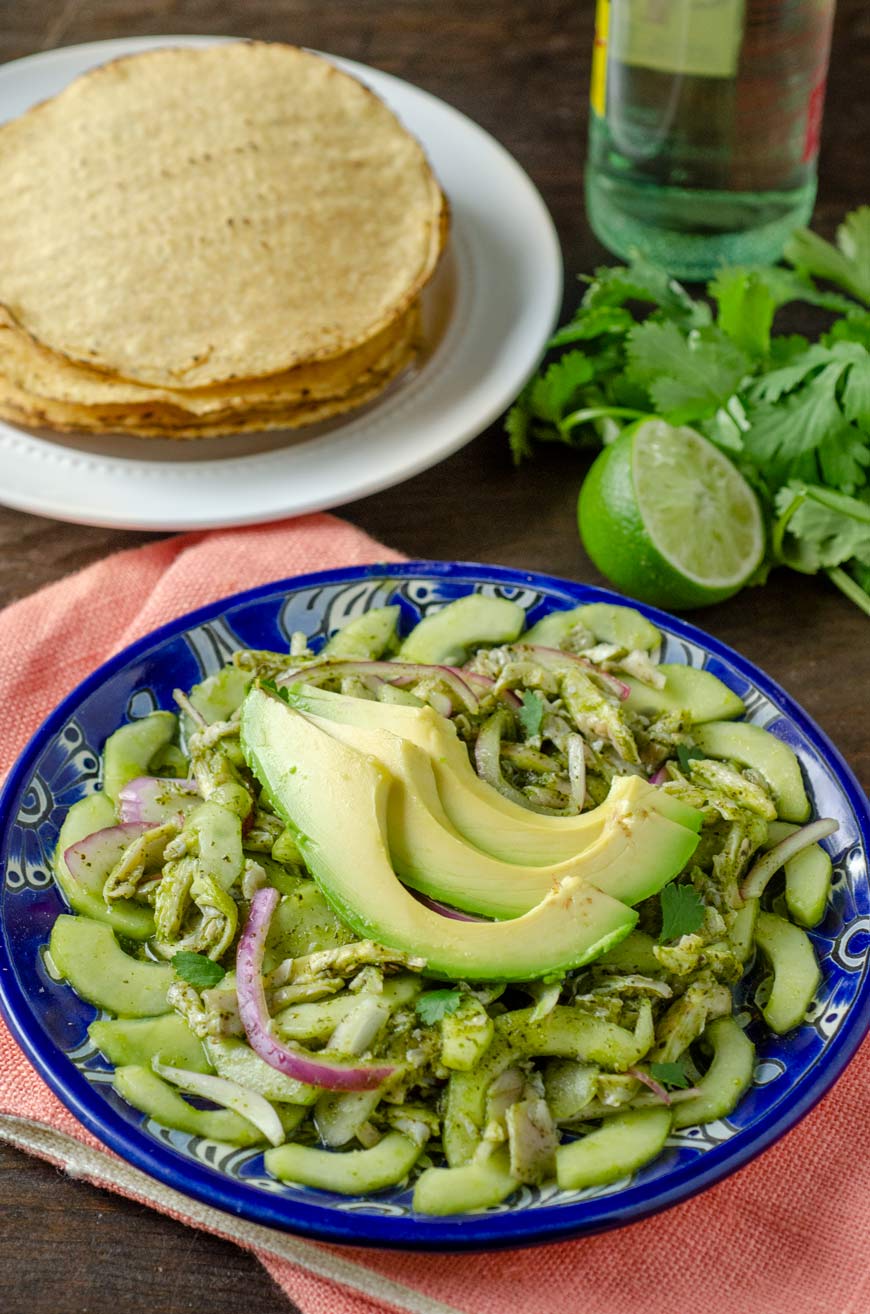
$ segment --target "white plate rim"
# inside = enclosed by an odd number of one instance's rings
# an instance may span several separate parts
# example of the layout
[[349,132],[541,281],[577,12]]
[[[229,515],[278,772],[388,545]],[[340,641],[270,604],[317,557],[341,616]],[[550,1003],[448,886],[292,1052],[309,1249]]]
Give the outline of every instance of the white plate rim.
[[[271,452],[212,460],[140,461],[75,450],[0,421],[0,502],[14,508],[67,521],[127,529],[184,530],[251,524],[323,510],[378,492],[432,467],[478,435],[503,412],[533,372],[558,316],[562,298],[562,254],[554,224],[539,192],[519,164],[489,133],[443,100],[395,76],[343,58],[327,55],[330,60],[370,84],[406,117],[411,109],[410,127],[431,154],[432,147],[414,114],[448,126],[453,140],[497,170],[523,223],[509,235],[516,240],[511,251],[527,264],[510,272],[530,287],[521,307],[520,338],[514,323],[505,339],[504,360],[462,395],[450,397],[450,368],[441,359],[441,384],[436,383],[434,367],[442,345],[408,388],[401,385],[362,416],[362,434],[393,411],[394,443],[362,472],[348,477],[340,448],[359,432],[360,418],[352,415],[323,436]],[[61,65],[70,79],[94,63],[166,45],[204,45],[245,38],[198,36],[164,36],[113,39],[38,53],[0,66],[0,114],[19,78],[29,78],[34,69]],[[453,194],[455,256],[475,278],[499,273],[496,262],[487,267],[491,246],[474,227],[487,214],[486,200],[471,188],[459,197]],[[446,406],[444,417],[430,422],[421,440],[401,443],[402,413],[420,383]],[[449,353],[453,362],[468,352],[475,306],[468,293],[465,325],[448,324]],[[164,509],[160,494],[190,483],[199,474],[199,486],[184,513]],[[235,508],[218,507],[213,496],[203,493],[202,478],[209,474],[230,485]],[[244,479],[265,461],[274,476],[265,490],[245,490]],[[282,487],[309,464],[311,488],[281,492]],[[53,472],[57,489],[39,487],[46,470]],[[99,486],[99,496],[87,494],[88,474]],[[18,485],[10,484],[10,475],[17,470]]]

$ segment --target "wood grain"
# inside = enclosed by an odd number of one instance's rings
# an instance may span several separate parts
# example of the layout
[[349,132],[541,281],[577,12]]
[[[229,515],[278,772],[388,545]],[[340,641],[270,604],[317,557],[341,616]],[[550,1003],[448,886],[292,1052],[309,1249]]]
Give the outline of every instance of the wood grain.
[[[585,271],[608,259],[586,227],[581,198],[593,4],[587,0],[240,0],[0,0],[0,62],[53,46],[122,36],[177,32],[217,33],[293,41],[358,59],[414,81],[465,111],[504,142],[539,185],[557,221],[569,274]],[[74,1314],[118,1308],[135,1313],[263,1314],[288,1307],[254,1259],[229,1244],[198,1234],[133,1203],[63,1178],[54,1168],[0,1147],[0,1254],[3,1266],[0,1306],[7,1314]],[[569,450],[547,450],[517,473],[497,425],[443,464],[394,490],[351,504],[344,512],[353,522],[413,557],[455,557],[538,569],[596,583],[602,582],[581,550],[575,530],[575,501],[585,462]],[[870,780],[870,726],[865,695],[870,669],[867,621],[823,583],[779,571],[766,586],[696,617],[704,627],[760,665],[798,699],[837,743],[866,785]],[[870,11],[863,0],[839,0],[825,128],[817,225],[829,234],[848,207],[866,200],[867,88],[870,83]],[[60,524],[0,508],[0,603],[9,602],[110,552],[148,540],[148,535]],[[567,301],[577,296],[569,279]]]

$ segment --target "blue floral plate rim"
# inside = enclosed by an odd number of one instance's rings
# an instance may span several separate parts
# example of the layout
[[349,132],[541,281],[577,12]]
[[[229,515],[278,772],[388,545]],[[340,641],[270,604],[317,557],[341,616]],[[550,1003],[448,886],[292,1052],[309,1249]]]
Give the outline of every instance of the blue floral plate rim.
[[[44,1030],[13,967],[5,917],[0,903],[0,1010],[19,1045],[55,1094],[88,1130],[132,1165],[190,1198],[259,1224],[333,1243],[437,1251],[480,1250],[550,1243],[596,1233],[638,1221],[688,1199],[739,1169],[782,1137],[826,1094],[854,1055],[870,1024],[870,974],[865,970],[845,1016],[823,1054],[799,1078],[793,1099],[779,1099],[746,1130],[668,1173],[665,1185],[635,1183],[613,1193],[553,1207],[473,1213],[446,1219],[343,1212],[317,1201],[317,1193],[289,1201],[178,1155],[121,1116],[100,1094]],[[597,601],[633,606],[667,633],[731,667],[794,726],[831,775],[853,815],[864,854],[870,853],[870,806],[852,770],[825,733],[781,687],[746,658],[687,621],[605,589],[549,575],[472,562],[418,560],[361,565],[289,577],[233,594],[194,610],[150,632],[110,658],[69,693],[36,731],[13,767],[0,796],[0,877],[4,876],[13,809],[42,751],[85,700],[125,667],[198,626],[216,621],[231,609],[303,590],[364,581],[451,581],[538,592],[555,607]]]

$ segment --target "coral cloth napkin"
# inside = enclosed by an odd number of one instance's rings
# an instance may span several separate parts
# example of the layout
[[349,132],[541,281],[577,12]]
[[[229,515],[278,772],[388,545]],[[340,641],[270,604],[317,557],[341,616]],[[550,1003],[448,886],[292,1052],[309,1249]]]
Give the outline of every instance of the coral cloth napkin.
[[[870,1314],[870,1164],[864,1135],[870,1122],[870,1044],[864,1047],[829,1097],[780,1143],[738,1174],[705,1194],[658,1217],[607,1235],[530,1250],[461,1256],[380,1252],[320,1245],[261,1228],[188,1200],[124,1164],[84,1130],[43,1084],[0,1022],[0,1138],[61,1165],[67,1172],[136,1198],[187,1222],[225,1236],[254,1251],[283,1290],[307,1314],[374,1314],[385,1309],[434,1314],[662,1314],[701,1308],[711,1314]],[[115,650],[179,614],[237,590],[308,570],[398,557],[334,517],[321,515],[270,526],[180,537],[118,554],[9,607],[0,617],[0,703],[4,710],[0,771],[5,773],[27,739],[59,698]]]

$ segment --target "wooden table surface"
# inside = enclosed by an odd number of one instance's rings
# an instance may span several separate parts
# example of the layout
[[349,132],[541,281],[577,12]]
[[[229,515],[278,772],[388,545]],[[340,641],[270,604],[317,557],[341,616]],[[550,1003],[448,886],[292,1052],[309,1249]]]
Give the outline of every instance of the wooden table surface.
[[[503,141],[540,187],[559,227],[569,276],[609,259],[585,225],[581,188],[593,0],[204,0],[0,0],[0,62],[57,46],[122,36],[200,32],[290,41],[358,59],[417,83],[466,112]],[[116,1309],[153,1314],[229,1314],[280,1311],[288,1306],[255,1260],[241,1250],[90,1186],[74,1183],[43,1163],[0,1146],[0,1308],[8,1314],[81,1314]],[[602,582],[579,546],[573,513],[584,462],[569,450],[546,449],[519,472],[512,468],[498,424],[445,463],[397,488],[349,505],[344,512],[357,525],[414,557],[456,557],[537,569],[595,583]],[[868,621],[825,583],[779,571],[764,590],[751,591],[696,618],[705,628],[755,661],[794,695],[838,744],[866,786],[870,781],[870,720],[866,694],[870,665]],[[870,64],[870,9],[864,0],[840,0],[834,38],[816,225],[828,235],[847,207],[867,201]],[[66,525],[0,508],[0,606],[117,549],[148,541],[147,534]]]

